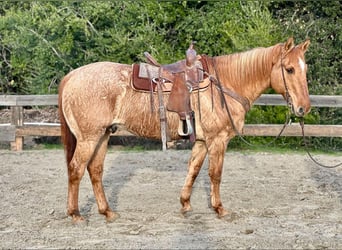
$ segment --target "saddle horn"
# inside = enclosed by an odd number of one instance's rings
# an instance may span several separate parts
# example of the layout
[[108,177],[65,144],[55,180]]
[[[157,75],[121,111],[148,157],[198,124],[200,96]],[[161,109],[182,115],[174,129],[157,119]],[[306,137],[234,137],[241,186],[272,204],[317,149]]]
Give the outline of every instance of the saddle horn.
[[147,52],[144,52],[144,56],[146,57],[147,62],[155,66],[159,67],[161,66],[154,57],[151,57],[153,56],[149,53]]
[[192,41],[187,51],[186,52],[186,65],[189,67],[193,66],[197,59],[197,54],[194,48],[194,44],[197,42],[193,41]]

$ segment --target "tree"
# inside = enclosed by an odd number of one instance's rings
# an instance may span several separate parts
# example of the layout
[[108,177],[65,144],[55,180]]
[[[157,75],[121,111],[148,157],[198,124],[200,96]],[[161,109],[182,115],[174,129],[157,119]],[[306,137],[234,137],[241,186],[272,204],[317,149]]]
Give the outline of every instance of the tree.
[[273,13],[274,18],[279,19],[279,25],[284,27],[282,32],[293,36],[300,40],[311,38],[310,52],[307,54],[308,72],[308,77],[310,93],[315,94],[342,94],[342,86],[340,83],[342,76],[342,32],[341,34],[342,22],[341,18],[342,10],[340,1],[276,1],[270,4],[270,9]]
[[[308,76],[309,90],[311,94],[338,95],[342,95],[342,84],[340,83],[342,76],[342,34],[341,29],[342,25],[341,16],[342,12],[341,1],[275,1],[270,4],[270,9],[277,20],[279,20],[279,25],[283,27],[282,33],[291,35],[301,40],[308,38],[312,39],[309,51],[306,56],[308,67]],[[342,110],[335,108],[312,108],[311,114],[306,119],[307,123],[336,124],[341,124],[342,120]],[[342,146],[342,142],[340,138],[315,138],[314,146],[317,148],[331,148],[336,150],[340,150]]]
[[225,54],[243,50],[258,46],[267,46],[276,42],[280,38],[275,35],[276,26],[267,8],[267,4],[262,3],[233,1],[223,2],[199,2],[115,1],[59,2],[55,1],[37,2],[8,4],[3,6],[0,27],[0,37],[2,53],[1,64],[1,92],[6,93],[29,94],[56,93],[58,81],[70,70],[91,62],[106,60],[129,64],[136,62],[143,61],[143,51],[149,51],[162,63],[168,63],[182,58],[191,41],[197,41],[197,52],[212,55]]

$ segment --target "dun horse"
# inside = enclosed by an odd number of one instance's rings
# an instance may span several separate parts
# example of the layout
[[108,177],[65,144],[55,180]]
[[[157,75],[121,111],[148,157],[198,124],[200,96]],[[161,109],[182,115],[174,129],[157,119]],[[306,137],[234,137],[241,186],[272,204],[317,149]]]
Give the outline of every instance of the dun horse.
[[[188,172],[180,195],[181,211],[185,213],[191,210],[190,199],[194,182],[200,170],[206,156],[208,156],[212,207],[220,218],[229,215],[229,211],[224,208],[220,196],[220,186],[224,155],[229,141],[242,130],[246,113],[255,100],[268,88],[272,88],[278,93],[282,94],[291,106],[295,115],[301,117],[310,111],[310,103],[306,76],[307,70],[304,55],[310,43],[309,39],[296,46],[290,37],[285,43],[281,43],[265,48],[256,48],[246,52],[212,57],[208,57],[208,70],[206,74],[210,76],[203,80],[211,83],[210,87],[200,90],[194,90],[189,98],[194,114],[195,139],[188,165]],[[104,215],[109,222],[113,220],[118,216],[109,206],[104,192],[102,180],[104,160],[110,135],[113,131],[113,124],[122,125],[129,131],[136,135],[148,138],[161,139],[161,132],[160,113],[156,111],[160,105],[160,99],[156,93],[140,92],[133,89],[131,83],[133,66],[109,62],[98,62],[75,69],[65,76],[60,85],[59,92],[59,108],[61,123],[62,139],[65,149],[68,173],[68,192],[67,213],[76,221],[83,220],[78,207],[79,186],[86,169],[89,173],[99,212]],[[179,117],[177,113],[166,111],[167,132],[170,139],[179,139],[178,129]],[[162,93],[163,102],[168,103],[170,93]]]

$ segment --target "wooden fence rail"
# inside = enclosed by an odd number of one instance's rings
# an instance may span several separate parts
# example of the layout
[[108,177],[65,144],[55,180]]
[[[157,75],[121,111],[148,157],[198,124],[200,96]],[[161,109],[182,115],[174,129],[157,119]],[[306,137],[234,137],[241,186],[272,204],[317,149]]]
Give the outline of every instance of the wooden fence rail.
[[[25,123],[23,120],[23,106],[57,106],[58,99],[58,95],[0,95],[0,106],[11,107],[11,124],[0,124],[0,141],[10,142],[12,150],[23,150],[23,141],[25,136],[60,136],[60,124],[36,123]],[[250,136],[277,136],[284,125],[279,124],[245,124],[243,131],[243,135]],[[306,136],[327,137],[342,137],[342,125],[305,125]],[[328,96],[312,95],[310,96],[312,107],[329,107],[342,108],[342,96]],[[285,106],[286,103],[281,95],[263,94],[253,105],[258,105]],[[299,124],[289,124],[283,132],[282,136],[301,136],[301,129]],[[132,136],[132,134],[126,131],[118,131],[113,135],[126,136]]]

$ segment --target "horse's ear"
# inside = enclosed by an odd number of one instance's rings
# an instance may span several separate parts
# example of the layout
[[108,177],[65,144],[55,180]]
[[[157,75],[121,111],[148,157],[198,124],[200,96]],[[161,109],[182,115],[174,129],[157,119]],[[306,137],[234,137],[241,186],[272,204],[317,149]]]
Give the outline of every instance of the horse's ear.
[[290,50],[294,48],[294,41],[293,37],[290,37],[287,41],[284,46],[284,54],[287,54]]
[[302,49],[304,53],[306,52],[310,44],[310,39],[305,39],[307,40],[302,43],[297,46]]

